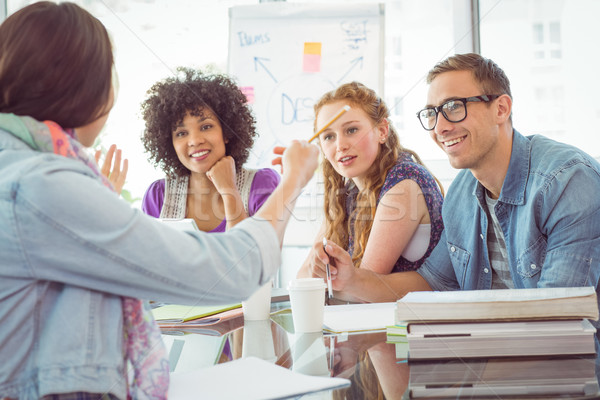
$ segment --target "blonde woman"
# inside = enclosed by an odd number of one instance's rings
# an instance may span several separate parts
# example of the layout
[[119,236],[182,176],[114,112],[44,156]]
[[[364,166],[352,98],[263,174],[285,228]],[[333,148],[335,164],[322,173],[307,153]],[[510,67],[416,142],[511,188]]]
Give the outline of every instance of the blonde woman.
[[[324,125],[347,104],[351,108],[320,134],[319,139],[323,155],[322,167],[325,184],[325,218],[311,251],[298,273],[298,277],[325,277],[323,238],[338,244],[350,253],[355,267],[370,270],[378,274],[386,274],[417,269],[438,243],[443,227],[441,212],[443,196],[436,178],[425,168],[417,154],[401,146],[396,132],[389,120],[389,110],[381,98],[371,89],[355,81],[341,86],[322,96],[315,106],[315,130]],[[378,290],[362,285],[360,278],[342,285],[333,278],[334,297],[342,300],[363,302],[392,301],[398,298],[394,290],[382,284]]]

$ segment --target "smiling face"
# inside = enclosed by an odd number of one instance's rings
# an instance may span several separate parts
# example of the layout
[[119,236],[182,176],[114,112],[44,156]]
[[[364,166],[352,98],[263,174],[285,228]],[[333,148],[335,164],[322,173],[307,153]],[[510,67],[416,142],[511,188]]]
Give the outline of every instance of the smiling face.
[[[452,123],[445,119],[441,112],[438,115],[436,127],[430,132],[430,136],[443,151],[447,154],[452,167],[459,169],[467,168],[475,171],[492,166],[500,158],[504,158],[506,149],[506,135],[500,135],[498,112],[498,98],[488,103],[478,102],[467,102],[467,117],[462,122]],[[431,83],[428,94],[427,107],[439,106],[450,99],[463,98],[494,93],[483,93],[470,71],[450,71],[438,75]]]
[[188,112],[181,123],[172,133],[172,139],[174,148],[179,159],[182,164],[193,173],[206,173],[215,163],[226,155],[226,149],[221,124],[216,116],[210,109],[205,109],[201,111],[199,116],[193,116]]
[[[385,141],[388,131],[388,126],[384,123],[374,126],[375,122],[358,106],[351,106],[350,110],[346,112],[324,131],[320,136],[320,143],[325,157],[339,174],[354,181],[359,187],[367,172],[377,158],[380,150],[380,145]],[[323,105],[317,115],[316,126],[320,127],[325,125],[330,119],[336,115],[347,102],[339,101]]]

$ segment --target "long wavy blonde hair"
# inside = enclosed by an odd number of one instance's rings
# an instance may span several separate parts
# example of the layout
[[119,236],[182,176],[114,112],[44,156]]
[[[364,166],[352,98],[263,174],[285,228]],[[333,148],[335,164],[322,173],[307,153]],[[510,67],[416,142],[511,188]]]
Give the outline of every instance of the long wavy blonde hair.
[[[347,179],[338,173],[327,159],[323,156],[322,165],[325,187],[324,209],[325,219],[325,237],[342,246],[348,247],[350,223],[354,218],[354,242],[352,258],[355,266],[359,267],[371,231],[378,198],[388,172],[396,163],[400,153],[410,154],[416,163],[423,165],[422,161],[414,151],[405,148],[400,145],[398,135],[394,127],[390,124],[387,139],[384,143],[380,143],[379,151],[376,159],[365,175],[366,186],[359,191],[356,200],[356,206],[351,215],[347,215],[346,208],[346,187]],[[316,131],[316,117],[323,106],[336,102],[343,101],[351,107],[362,109],[371,120],[373,128],[386,123],[389,116],[389,110],[384,102],[373,90],[358,82],[351,82],[340,86],[336,89],[323,95],[314,106]]]

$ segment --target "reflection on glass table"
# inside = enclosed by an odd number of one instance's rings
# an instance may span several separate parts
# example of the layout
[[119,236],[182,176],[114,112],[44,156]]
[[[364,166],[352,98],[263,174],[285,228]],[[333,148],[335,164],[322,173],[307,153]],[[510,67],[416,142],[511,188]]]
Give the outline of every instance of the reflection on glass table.
[[512,357],[484,359],[460,359],[410,362],[410,398],[434,398],[445,399],[468,398],[508,398],[532,396],[539,398],[598,398],[599,392],[595,371],[595,358],[591,356],[585,357],[536,357],[518,358]]
[[252,356],[306,375],[341,377],[351,380],[351,387],[306,395],[301,399],[400,399],[419,398],[452,399],[556,398],[583,399],[600,398],[595,372],[594,359],[589,357],[569,358],[534,358],[522,359],[508,358],[442,361],[407,361],[405,343],[388,343],[385,331],[363,333],[331,335],[327,333],[295,334],[289,310],[271,314],[271,321],[244,321],[242,315],[228,322],[227,329],[207,331],[200,330],[195,333],[172,330],[163,330],[163,337],[169,352],[172,371],[179,372],[202,369],[214,365]]

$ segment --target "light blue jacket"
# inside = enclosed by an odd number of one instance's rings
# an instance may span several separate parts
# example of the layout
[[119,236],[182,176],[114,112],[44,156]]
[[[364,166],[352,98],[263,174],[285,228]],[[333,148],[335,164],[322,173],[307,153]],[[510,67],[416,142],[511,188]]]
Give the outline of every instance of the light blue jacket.
[[99,179],[81,162],[56,155],[36,152],[0,128],[0,398],[37,399],[49,393],[83,391],[113,394],[125,399],[121,295],[184,304],[227,304],[243,300],[274,274],[280,264],[279,241],[271,225],[265,220],[247,219],[226,234],[184,233],[173,229],[131,207],[101,184]]
[[[505,237],[510,271],[516,288],[589,286],[598,287],[600,272],[600,164],[577,148],[537,135],[525,137],[514,130],[511,160],[495,210]],[[485,190],[469,170],[462,170],[453,182],[444,201],[442,212],[445,230],[436,248],[418,271],[434,290],[491,289],[492,271],[488,255],[487,236],[488,220],[486,213]]]

